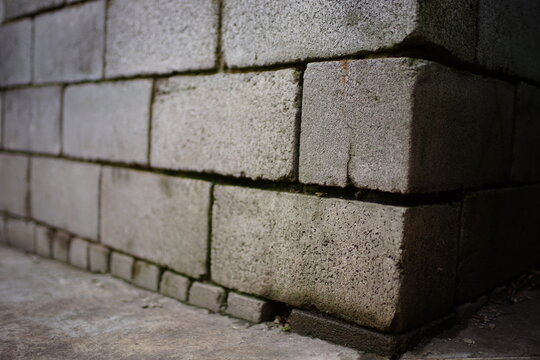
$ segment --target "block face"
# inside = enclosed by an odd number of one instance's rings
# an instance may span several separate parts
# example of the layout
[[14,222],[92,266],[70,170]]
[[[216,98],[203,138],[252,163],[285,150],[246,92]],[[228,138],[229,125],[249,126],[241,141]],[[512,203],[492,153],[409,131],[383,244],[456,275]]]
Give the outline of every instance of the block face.
[[540,69],[537,64],[540,53],[538,45],[540,38],[540,25],[538,21],[540,14],[540,5],[537,1],[519,0],[514,1],[480,0],[479,5],[478,36],[477,57],[479,64],[491,70],[501,71],[539,81],[540,77]]
[[70,235],[62,231],[56,231],[53,238],[52,249],[52,257],[57,260],[64,262],[69,262],[69,249],[70,245],[71,237]]
[[162,276],[160,287],[160,291],[163,295],[175,298],[181,301],[187,301],[188,290],[190,285],[190,280],[187,278],[169,271],[165,271]]
[[151,161],[152,166],[202,172],[208,172],[253,178],[277,179],[294,177],[295,125],[298,105],[297,98],[299,90],[298,81],[299,74],[294,68],[269,72],[242,74],[220,74],[208,76],[176,77],[158,81],[153,111]]
[[28,194],[27,190],[28,186],[27,176],[28,178],[28,157],[24,156],[16,155],[0,154],[0,189],[3,189],[0,193],[0,210],[7,211],[11,213],[23,216],[27,214],[27,208],[26,203]]
[[64,102],[63,139],[63,153],[77,157],[128,162],[136,162],[143,163],[147,161],[150,101],[152,84],[151,80],[138,80],[132,81],[69,86],[66,90]]
[[144,0],[112,0],[108,6],[107,32],[106,73],[108,77],[155,73],[166,73],[174,71],[180,71],[212,68],[216,66],[216,57],[218,17],[218,2],[213,0],[186,0],[182,1],[166,0],[155,0],[150,3]]
[[97,239],[98,223],[98,207],[100,166],[92,164],[87,164],[71,161],[41,158],[33,158],[31,166],[31,189],[32,195],[31,204],[33,217],[46,223],[69,231],[86,238]]
[[128,281],[132,281],[132,275],[134,259],[132,257],[118,253],[113,251],[111,255],[111,273],[112,275],[123,279]]
[[518,87],[517,95],[516,110],[514,148],[514,154],[512,172],[512,179],[519,182],[530,182],[540,180],[540,140],[540,88],[521,83]]
[[7,244],[6,231],[5,218],[2,213],[2,215],[0,217],[0,244]]
[[63,4],[64,0],[3,0],[4,4],[4,15],[6,19],[13,18],[29,14],[35,13],[35,12]]
[[158,290],[159,286],[160,269],[156,266],[143,261],[137,260],[139,261],[135,261],[133,271],[133,281],[136,285],[149,290],[156,291]]
[[405,208],[337,199],[325,199],[312,196],[221,186],[216,186],[213,213],[212,248],[212,275],[214,281],[227,287],[300,307],[312,307],[363,325],[384,330],[401,331],[439,316],[452,306],[455,273],[457,230],[457,212],[455,207],[443,205],[414,208]]
[[226,313],[232,316],[255,323],[258,323],[262,321],[271,320],[271,307],[269,302],[251,297],[230,292],[227,298],[227,306]]
[[189,294],[189,303],[216,312],[220,311],[222,303],[225,298],[225,290],[221,288],[214,285],[197,282],[195,282],[191,287]]
[[70,243],[69,252],[69,263],[74,266],[84,269],[88,269],[88,246],[89,246],[88,242],[82,239],[78,238],[74,238]]
[[301,131],[299,176],[301,182],[340,186],[350,185],[392,192],[430,192],[501,183],[507,180],[510,168],[513,101],[513,87],[505,83],[460,73],[431,62],[405,58],[394,58],[309,64],[305,76]]
[[37,16],[35,20],[34,61],[33,65],[35,82],[73,81],[97,79],[101,78],[104,46],[103,39],[105,11],[104,1],[91,1],[75,7],[71,7],[58,11]]
[[31,57],[32,35],[32,20],[23,20],[0,26],[0,42],[2,45],[0,48],[0,61],[3,65],[0,69],[0,85],[11,85],[26,84],[31,82]]
[[34,240],[35,238],[35,250],[38,255],[42,256],[47,258],[52,256],[52,243],[54,236],[54,231],[44,226],[39,225],[35,225]]
[[205,274],[206,270],[208,213],[211,183],[195,180],[177,178],[137,171],[106,167],[103,171],[101,199],[101,240],[105,245],[168,267],[179,272],[195,277]]
[[540,213],[538,206],[540,199],[540,186],[527,186],[523,187],[474,192],[465,198],[463,208],[458,275],[458,301],[463,302],[482,294],[494,287],[531,268],[540,258],[540,228],[538,224]]
[[4,111],[4,147],[9,149],[57,154],[60,150],[60,123],[61,101],[61,88],[57,86],[50,87],[25,88],[11,91],[6,91],[4,95],[5,106]]
[[89,267],[90,271],[98,273],[105,273],[109,271],[109,262],[110,250],[102,245],[96,244],[89,244]]
[[28,251],[33,252],[35,248],[34,245],[34,223],[29,221],[12,218],[7,218],[6,223],[6,237],[9,244],[18,248]]

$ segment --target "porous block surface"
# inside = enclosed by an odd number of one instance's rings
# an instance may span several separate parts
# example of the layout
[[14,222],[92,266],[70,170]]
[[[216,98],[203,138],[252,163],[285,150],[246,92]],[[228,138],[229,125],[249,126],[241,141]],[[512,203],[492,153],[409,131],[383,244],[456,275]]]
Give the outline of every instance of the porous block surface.
[[35,248],[34,245],[34,223],[26,220],[17,219],[13,218],[8,218],[6,221],[6,236],[9,244],[11,245],[27,251],[33,252]]
[[4,25],[0,27],[0,55],[0,62],[2,65],[0,68],[0,85],[16,85],[29,83],[31,79],[32,23],[31,20],[23,20]]
[[304,86],[300,146],[299,177],[301,182],[344,187],[348,185],[393,192],[431,192],[501,183],[508,179],[511,161],[512,126],[514,89],[510,84],[455,71],[432,62],[408,58],[393,58],[317,63],[309,64],[304,77]]
[[183,301],[187,300],[188,291],[190,283],[189,279],[183,276],[174,273],[170,271],[165,271],[163,274],[160,285],[160,292],[164,295]]
[[138,80],[134,81],[111,82],[96,84],[87,84],[66,87],[64,101],[63,138],[63,152],[67,155],[78,157],[116,161],[145,163],[147,160],[150,101],[152,84],[152,80]]
[[20,155],[0,154],[0,209],[15,214],[23,216],[27,213],[26,205],[28,181],[27,182],[28,172],[28,157]]
[[216,186],[213,213],[212,252],[212,275],[214,281],[229,288],[287,303],[299,307],[315,307],[323,311],[363,325],[383,330],[402,331],[444,314],[452,306],[457,248],[457,208],[452,205],[435,205],[409,208],[297,194],[276,192],[228,186]]
[[190,303],[199,307],[205,308],[215,312],[217,312],[221,309],[222,303],[225,297],[225,291],[224,289],[214,285],[197,282],[194,282],[190,289],[189,296],[189,303]]
[[294,177],[295,137],[299,73],[294,68],[269,72],[238,74],[221,74],[206,76],[173,77],[168,79],[158,80],[153,111],[151,166],[254,178],[277,179]]
[[31,163],[31,196],[32,216],[46,223],[69,231],[86,238],[97,239],[98,223],[98,197],[100,169],[99,165],[81,163],[72,161],[34,157]]
[[255,323],[258,323],[262,321],[271,320],[271,304],[267,301],[231,292],[227,296],[227,304],[226,313],[232,316]]
[[155,265],[140,260],[136,260],[134,264],[133,273],[133,283],[143,288],[154,291],[157,291],[159,287],[159,283],[160,269]]
[[206,272],[208,211],[210,199],[210,183],[202,181],[178,178],[137,171],[106,167],[103,171],[101,199],[101,239],[105,245],[168,267],[179,272],[198,278]]
[[106,73],[108,77],[146,73],[165,73],[169,72],[213,68],[216,64],[216,49],[218,38],[217,30],[218,26],[218,1],[210,0],[154,0],[150,2],[143,0],[111,0],[109,4],[107,22],[107,38]]
[[116,252],[113,251],[111,255],[110,264],[110,270],[112,275],[123,279],[128,281],[132,280],[133,267],[134,261],[133,257]]

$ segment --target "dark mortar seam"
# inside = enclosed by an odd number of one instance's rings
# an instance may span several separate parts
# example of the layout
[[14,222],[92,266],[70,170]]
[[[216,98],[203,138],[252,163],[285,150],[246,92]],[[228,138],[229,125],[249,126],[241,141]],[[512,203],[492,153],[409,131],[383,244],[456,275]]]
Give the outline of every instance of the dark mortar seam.
[[60,104],[59,125],[59,156],[62,156],[64,153],[63,145],[64,145],[63,135],[64,133],[64,108],[65,94],[67,86],[65,84],[61,86],[60,95]]
[[297,93],[295,100],[295,105],[297,109],[295,116],[294,128],[293,159],[291,179],[294,183],[299,181],[300,152],[301,130],[301,124],[303,104],[304,78],[307,65],[302,67],[298,68],[298,72]]
[[218,12],[217,24],[216,35],[217,39],[216,40],[216,49],[215,56],[216,66],[218,70],[222,72],[225,70],[226,66],[224,58],[223,47],[223,15],[224,5],[223,0],[213,0],[217,2]]
[[212,279],[211,269],[212,251],[212,240],[213,232],[212,234],[213,226],[213,209],[215,197],[214,196],[215,184],[211,184],[209,192],[209,197],[207,225],[207,243],[206,266],[206,273],[202,278],[210,280]]
[[147,124],[148,124],[147,151],[147,159],[146,159],[148,167],[150,167],[151,161],[152,138],[153,118],[153,106],[155,99],[157,81],[156,79],[152,79],[151,89],[150,96],[148,114],[148,120]]
[[102,79],[106,79],[106,64],[107,66],[106,58],[107,49],[108,27],[108,17],[110,2],[109,0],[104,0],[104,13],[103,34],[102,55]]
[[97,217],[97,237],[96,241],[97,243],[101,243],[101,236],[102,214],[102,195],[103,189],[102,191],[103,177],[103,166],[99,167],[98,187],[97,212],[98,212]]

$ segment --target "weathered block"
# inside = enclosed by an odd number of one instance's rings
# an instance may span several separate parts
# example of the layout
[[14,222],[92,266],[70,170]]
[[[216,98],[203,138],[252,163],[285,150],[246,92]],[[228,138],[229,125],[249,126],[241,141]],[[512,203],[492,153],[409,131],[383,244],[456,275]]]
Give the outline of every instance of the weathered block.
[[409,44],[414,43],[420,44],[431,43],[445,48],[466,61],[474,60],[476,20],[475,2],[471,0],[461,1],[426,1],[410,0],[395,2],[377,2],[369,0],[351,0],[337,1],[313,0],[225,0],[223,12],[223,46],[226,63],[230,66],[239,67],[299,61],[342,56],[393,48],[405,43]]
[[61,101],[61,88],[57,86],[51,87],[25,88],[5,92],[4,97],[4,147],[9,149],[40,152],[57,154],[60,150],[60,123]]
[[33,252],[35,248],[34,243],[34,223],[29,221],[20,219],[12,218],[6,218],[6,237],[9,244],[11,245],[27,251]]
[[299,74],[296,70],[288,69],[269,72],[246,74],[220,74],[208,76],[185,76],[159,80],[153,110],[151,162],[153,166],[203,172],[211,172],[229,175],[270,179],[291,178],[295,176],[294,160],[295,156],[295,125],[298,108]]
[[33,158],[31,164],[31,198],[32,214],[35,218],[44,222],[69,231],[86,238],[97,239],[98,221],[99,180],[100,170],[99,165],[79,163],[72,161],[42,158]]
[[71,235],[63,231],[55,231],[52,244],[52,257],[57,260],[64,262],[68,262],[69,258],[69,248],[71,239]]
[[229,292],[227,299],[227,306],[226,313],[232,316],[252,322],[257,323],[264,321],[272,320],[272,311],[271,304],[267,301],[231,292]]
[[522,83],[518,86],[515,125],[514,154],[512,176],[515,181],[522,182],[531,182],[540,180],[540,88]]
[[35,250],[38,255],[48,258],[52,256],[52,244],[54,236],[54,231],[44,226],[36,224],[34,234],[35,246]]
[[133,281],[136,285],[146,289],[154,291],[158,291],[159,285],[160,269],[155,265],[146,262],[144,261],[138,260],[134,262],[133,275]]
[[[29,14],[35,13],[35,12],[49,8],[63,4],[64,0],[3,0],[4,10],[4,15],[6,19],[13,18]],[[2,6],[0,3],[0,7]]]
[[79,80],[98,79],[102,76],[103,61],[105,5],[105,1],[91,1],[78,6],[40,15],[35,18],[33,68],[35,82],[75,81]]
[[70,242],[69,253],[69,263],[74,266],[84,269],[88,269],[88,249],[89,245],[87,241],[79,238],[75,238]]
[[190,284],[190,280],[186,277],[179,275],[169,271],[165,271],[162,276],[160,287],[160,291],[163,295],[167,296],[172,297],[181,301],[186,301]]
[[22,20],[4,25],[0,27],[0,55],[0,62],[2,65],[0,68],[0,85],[11,85],[26,84],[31,82],[31,57],[32,35],[32,20]]
[[111,254],[111,261],[110,266],[112,275],[123,279],[129,281],[133,280],[132,279],[133,265],[134,261],[133,257],[118,253],[113,251]]
[[539,228],[540,211],[538,207],[540,203],[540,186],[529,186],[524,187],[474,192],[465,198],[463,206],[458,274],[458,289],[457,298],[460,303],[480,295],[533,266],[540,258],[540,226]]
[[381,59],[317,63],[309,64],[305,73],[300,146],[299,176],[301,182],[344,187],[351,184],[358,187],[405,193],[416,192],[431,192],[501,183],[507,180],[510,171],[511,157],[513,102],[513,87],[509,84],[455,71],[432,62],[406,58]]
[[0,154],[0,209],[15,214],[23,216],[27,214],[27,207],[26,205],[28,193],[27,189],[28,185],[27,176],[28,178],[28,157],[18,155]]
[[401,331],[414,327],[444,314],[452,305],[455,282],[455,274],[458,212],[456,206],[450,205],[419,206],[410,208],[304,195],[216,185],[213,211],[212,250],[212,277],[214,281],[229,288],[302,307],[315,307],[322,311],[368,326],[387,331]]
[[538,45],[540,41],[540,5],[539,1],[519,0],[508,1],[490,0],[479,0],[477,60],[481,65],[491,70],[503,71],[512,74],[540,81],[540,68],[537,63],[540,56],[540,49]]
[[213,0],[186,0],[182,1],[160,0],[155,0],[150,3],[144,0],[114,0],[109,3],[107,22],[107,38],[106,73],[108,77],[129,75],[145,73],[162,73],[200,69],[209,69],[216,66],[216,55],[218,19],[218,2]]
[[77,157],[106,159],[105,160],[142,163],[147,161],[149,116],[152,80],[137,80],[132,81],[77,85],[67,87],[64,100],[63,139],[63,153]]
[[184,179],[124,169],[105,167],[103,171],[101,198],[101,240],[105,245],[168,267],[179,272],[196,277],[203,275],[206,271],[208,216],[210,197],[210,183],[196,180]]
[[89,244],[89,267],[90,271],[98,273],[105,273],[109,271],[109,261],[110,251],[108,248],[98,244]]
[[224,289],[214,285],[196,282],[191,286],[189,293],[189,303],[194,305],[200,307],[216,312],[220,311],[222,305],[225,298],[225,291]]

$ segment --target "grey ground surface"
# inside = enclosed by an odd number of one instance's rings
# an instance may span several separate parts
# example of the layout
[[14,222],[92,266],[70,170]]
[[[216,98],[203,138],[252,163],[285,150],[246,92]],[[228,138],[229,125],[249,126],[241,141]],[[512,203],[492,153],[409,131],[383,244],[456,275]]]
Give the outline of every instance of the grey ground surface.
[[[370,360],[383,358],[338,346],[322,341],[284,332],[269,324],[254,325],[185,305],[171,299],[140,289],[107,275],[95,275],[58,262],[25,254],[21,251],[0,246],[0,359],[221,359],[303,359]],[[467,321],[453,328],[404,355],[404,359],[540,359],[540,290],[518,294],[517,303],[512,305],[491,304]]]

